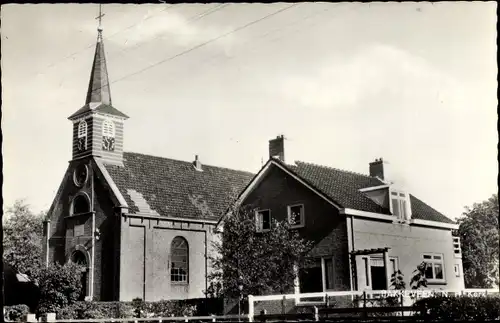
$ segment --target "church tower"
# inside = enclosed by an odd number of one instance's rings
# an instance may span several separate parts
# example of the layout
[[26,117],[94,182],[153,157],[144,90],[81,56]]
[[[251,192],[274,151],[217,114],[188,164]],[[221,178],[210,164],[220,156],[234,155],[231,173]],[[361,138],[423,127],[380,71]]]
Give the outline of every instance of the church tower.
[[123,165],[123,131],[124,121],[129,118],[124,114],[112,106],[109,80],[107,71],[101,23],[102,14],[98,15],[99,23],[97,41],[94,58],[90,75],[90,79],[86,98],[85,105],[68,118],[73,124],[72,159],[75,160],[90,156],[100,157],[105,164]]

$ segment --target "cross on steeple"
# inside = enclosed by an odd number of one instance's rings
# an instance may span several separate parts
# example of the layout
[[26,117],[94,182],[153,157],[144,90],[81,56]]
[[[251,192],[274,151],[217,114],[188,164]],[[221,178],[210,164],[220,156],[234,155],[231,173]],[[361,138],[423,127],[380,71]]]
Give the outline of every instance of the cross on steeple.
[[102,27],[101,25],[102,21],[102,17],[106,15],[102,13],[102,6],[103,5],[99,4],[99,15],[94,19],[98,19],[99,23],[98,28],[99,33],[103,32],[102,31]]

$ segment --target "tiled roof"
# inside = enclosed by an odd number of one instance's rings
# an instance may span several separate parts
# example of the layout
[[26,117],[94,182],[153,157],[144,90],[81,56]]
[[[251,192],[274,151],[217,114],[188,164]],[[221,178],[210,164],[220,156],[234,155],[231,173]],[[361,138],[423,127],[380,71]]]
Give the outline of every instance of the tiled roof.
[[[247,172],[205,165],[202,166],[203,171],[195,170],[194,163],[129,152],[124,154],[124,167],[109,165],[105,166],[123,196],[129,205],[129,212],[134,213],[148,214],[172,217],[180,217],[216,220],[226,210],[230,203],[249,183],[254,175]],[[389,210],[377,204],[359,190],[363,188],[385,185],[379,179],[366,175],[300,161],[296,161],[294,165],[288,165],[276,160],[290,171],[324,194],[341,207],[376,213],[390,214]],[[447,223],[454,223],[453,221],[412,195],[410,195],[412,210],[412,218]]]
[[[277,160],[279,162],[301,178],[313,186],[342,207],[371,212],[386,214],[390,214],[389,210],[380,206],[365,195],[358,189],[377,186],[386,184],[377,178],[366,175],[300,161],[296,161],[294,165],[286,165]],[[431,207],[414,196],[410,194],[410,200],[412,211],[412,218],[417,219],[449,223],[455,223],[453,221]]]
[[182,161],[142,154],[125,152],[124,157],[124,167],[108,165],[105,166],[110,175],[129,205],[129,213],[145,213],[170,217],[179,217],[217,220],[223,211],[227,209],[230,203],[249,182],[254,175],[247,172],[212,166],[202,165],[203,172],[196,170],[191,162]]
[[417,219],[433,221],[448,223],[455,223],[455,222],[431,207],[414,196],[410,194],[410,201],[412,208],[412,217]]
[[300,161],[296,161],[294,165],[287,165],[291,170],[325,194],[342,207],[365,211],[389,214],[389,210],[382,207],[374,202],[364,194],[358,190],[362,188],[376,186],[385,184],[378,179],[365,175],[333,168]]

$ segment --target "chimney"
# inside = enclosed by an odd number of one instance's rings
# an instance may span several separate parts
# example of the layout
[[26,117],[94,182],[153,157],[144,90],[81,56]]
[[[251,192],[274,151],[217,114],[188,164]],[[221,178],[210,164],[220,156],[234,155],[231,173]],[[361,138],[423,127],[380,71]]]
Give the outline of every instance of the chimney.
[[269,141],[269,157],[272,158],[277,158],[281,160],[283,162],[285,162],[284,147],[284,137],[285,136],[281,135],[276,137],[276,138]]
[[369,163],[369,172],[371,177],[377,177],[382,180],[386,182],[387,182],[391,179],[389,171],[388,162],[383,160],[384,159],[380,158],[374,160],[376,161]]
[[197,171],[203,171],[201,162],[199,160],[198,155],[195,155],[195,161],[193,163],[194,166]]

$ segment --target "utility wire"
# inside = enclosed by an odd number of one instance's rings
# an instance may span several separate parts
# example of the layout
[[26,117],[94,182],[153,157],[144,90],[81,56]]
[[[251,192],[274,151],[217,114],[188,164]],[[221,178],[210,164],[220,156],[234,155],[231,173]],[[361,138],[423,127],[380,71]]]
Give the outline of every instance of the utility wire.
[[[242,46],[254,42],[263,40],[267,36],[275,33],[295,25],[300,22],[308,20],[319,15],[323,14],[331,9],[331,7],[312,13],[306,16],[296,20],[283,26],[273,29],[253,39],[251,39],[243,43]],[[204,60],[202,63],[210,61],[214,58],[223,56],[224,54],[218,53]],[[283,35],[273,39],[273,42],[279,39],[284,37]],[[232,60],[237,57],[228,57],[226,61]],[[255,49],[251,51],[253,52],[255,50]]]
[[[144,18],[140,21],[122,29],[108,36],[102,38],[105,40],[109,39],[118,34],[124,31],[132,28],[139,24],[144,22],[144,21],[148,20],[162,12],[166,11],[168,9],[174,5],[170,5],[165,8],[164,8],[153,14]],[[60,59],[50,64],[44,68],[42,69],[45,70],[55,66],[69,58],[70,58],[95,46],[95,42],[82,49]],[[39,75],[43,73],[39,72],[35,75]]]
[[[198,13],[191,17],[192,18],[187,19],[187,23],[190,23],[198,20],[213,13],[222,9],[231,4],[220,4],[215,7],[216,8],[211,8],[201,13],[202,14]],[[164,36],[163,34],[159,34],[148,41],[146,42],[139,43],[129,48],[127,48],[123,49],[115,54],[120,55],[134,50],[156,39],[160,38]],[[110,55],[109,58],[114,57],[116,56],[114,55]]]
[[300,3],[295,3],[286,7],[285,7],[263,17],[246,24],[231,31],[211,39],[175,55],[169,57],[151,65],[144,68],[140,70],[124,76],[113,81],[103,86],[110,85],[141,73],[159,65],[177,58],[209,44],[239,31],[271,17],[287,10],[299,4]]

